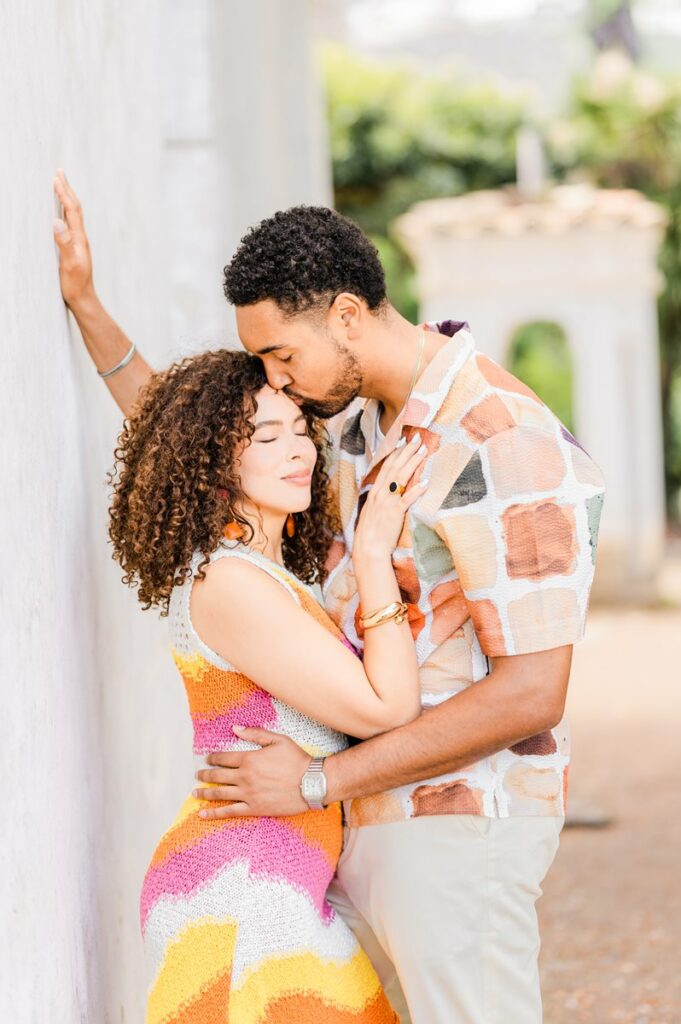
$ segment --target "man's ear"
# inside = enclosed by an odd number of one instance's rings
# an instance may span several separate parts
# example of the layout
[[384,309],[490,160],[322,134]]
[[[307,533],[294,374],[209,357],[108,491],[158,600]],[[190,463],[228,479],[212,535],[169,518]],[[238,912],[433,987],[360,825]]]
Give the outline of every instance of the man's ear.
[[344,292],[336,296],[329,310],[329,319],[330,325],[343,333],[349,342],[356,341],[360,335],[363,321],[367,311],[365,301],[352,293]]

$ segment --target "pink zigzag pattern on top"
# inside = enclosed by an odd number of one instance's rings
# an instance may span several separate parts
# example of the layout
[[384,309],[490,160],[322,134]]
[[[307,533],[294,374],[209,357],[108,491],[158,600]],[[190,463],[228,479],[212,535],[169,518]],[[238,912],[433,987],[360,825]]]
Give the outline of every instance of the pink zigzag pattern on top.
[[311,844],[310,840],[285,823],[285,819],[269,818],[244,818],[233,845],[233,856],[229,857],[229,828],[213,832],[186,849],[174,852],[161,865],[150,868],[144,880],[140,904],[140,918],[143,931],[150,912],[156,902],[165,897],[188,896],[209,881],[225,867],[239,860],[248,859],[251,874],[255,876],[280,877],[297,888],[308,893],[325,924],[333,920],[334,912],[324,900],[331,866],[322,849]]
[[237,743],[237,739],[232,730],[233,725],[239,725],[256,728],[271,728],[277,724],[278,716],[271,697],[261,689],[251,694],[245,702],[230,709],[226,712],[211,718],[193,715],[194,737],[194,753],[201,754],[222,750]]

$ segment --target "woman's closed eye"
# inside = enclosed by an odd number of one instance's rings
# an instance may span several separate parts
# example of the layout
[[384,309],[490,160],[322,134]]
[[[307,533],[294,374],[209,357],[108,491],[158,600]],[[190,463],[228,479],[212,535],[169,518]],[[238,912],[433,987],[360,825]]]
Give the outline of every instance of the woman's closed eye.
[[[265,439],[258,439],[258,443],[265,444],[272,443],[280,438],[279,436],[269,438]],[[305,437],[310,436],[306,427],[303,431],[295,431],[295,436]]]

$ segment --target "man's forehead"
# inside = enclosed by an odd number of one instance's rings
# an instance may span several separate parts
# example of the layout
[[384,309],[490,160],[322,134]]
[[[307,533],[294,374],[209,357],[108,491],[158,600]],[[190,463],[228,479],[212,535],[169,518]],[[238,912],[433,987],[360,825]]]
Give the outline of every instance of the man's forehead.
[[237,325],[240,338],[245,348],[253,354],[261,356],[286,348],[305,349],[312,343],[318,343],[319,326],[308,319],[302,314],[290,317],[283,317],[280,312],[280,319],[261,317],[257,316],[240,318],[237,313]]
[[251,328],[270,326],[274,324],[282,325],[287,321],[282,311],[272,299],[264,299],[259,302],[244,306],[235,306],[237,322]]
[[287,337],[295,327],[276,305],[272,300],[263,300],[262,302],[248,306],[236,307],[236,316],[238,332],[244,346],[253,353],[259,355],[283,347]]

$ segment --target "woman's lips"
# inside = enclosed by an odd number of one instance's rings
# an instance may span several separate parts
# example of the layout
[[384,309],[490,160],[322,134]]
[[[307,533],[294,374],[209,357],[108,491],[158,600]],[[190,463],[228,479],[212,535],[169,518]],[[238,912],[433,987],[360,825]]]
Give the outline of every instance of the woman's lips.
[[286,481],[299,486],[305,486],[309,484],[311,480],[311,473],[306,472],[304,473],[293,474],[283,478]]

